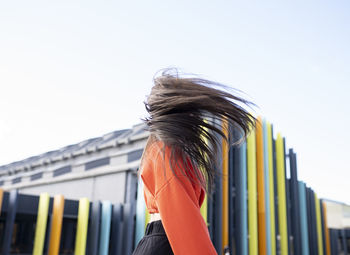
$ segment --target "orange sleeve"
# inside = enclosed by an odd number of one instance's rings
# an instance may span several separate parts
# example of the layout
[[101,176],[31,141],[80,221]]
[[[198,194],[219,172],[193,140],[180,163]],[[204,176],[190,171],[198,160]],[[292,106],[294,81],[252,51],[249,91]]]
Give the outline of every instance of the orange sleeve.
[[161,217],[162,223],[173,251],[175,255],[218,255],[211,241],[206,224],[200,212],[200,209],[197,203],[192,200],[191,195],[188,191],[191,190],[191,185],[185,176],[178,176],[182,179],[181,183],[176,177],[172,177],[168,182],[156,195],[156,202]]
[[[183,162],[179,162],[179,166],[174,167],[178,177],[178,179],[173,173],[170,168],[169,159],[169,148],[167,147],[164,159],[161,153],[154,153],[151,158],[153,162],[152,166],[145,169],[143,178],[150,189],[154,194],[155,202],[161,217],[162,223],[173,251],[175,255],[218,255],[212,243],[207,226],[201,214],[198,200],[198,196],[191,182],[179,169],[183,166]],[[164,178],[164,168],[166,173],[166,178]]]

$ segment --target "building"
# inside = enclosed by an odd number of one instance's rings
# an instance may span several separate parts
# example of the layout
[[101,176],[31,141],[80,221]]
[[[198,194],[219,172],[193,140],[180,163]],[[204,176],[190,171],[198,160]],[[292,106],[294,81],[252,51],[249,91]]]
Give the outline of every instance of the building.
[[135,125],[130,129],[118,130],[102,136],[86,140],[76,144],[69,145],[60,149],[48,152],[6,165],[0,166],[0,187],[5,190],[17,189],[21,193],[37,195],[43,192],[47,192],[51,195],[61,194],[68,199],[78,199],[82,197],[87,197],[90,201],[99,200],[108,200],[114,203],[122,203],[127,202],[126,194],[128,187],[127,183],[129,179],[127,175],[135,175],[138,168],[140,159],[148,136],[148,132],[144,123]]

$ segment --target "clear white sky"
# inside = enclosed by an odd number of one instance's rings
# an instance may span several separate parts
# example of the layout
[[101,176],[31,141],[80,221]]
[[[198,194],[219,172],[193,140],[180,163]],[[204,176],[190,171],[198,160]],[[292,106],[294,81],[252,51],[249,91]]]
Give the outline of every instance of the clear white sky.
[[0,165],[8,163],[120,129],[130,128],[146,115],[143,103],[152,85],[152,78],[157,70],[171,66],[179,67],[186,72],[195,73],[242,90],[261,108],[256,111],[274,124],[274,129],[286,137],[287,146],[293,148],[297,154],[299,177],[315,190],[319,196],[345,202],[350,204],[349,128],[350,120],[350,49],[350,1],[345,1],[251,1],[35,1],[3,1],[0,5]]

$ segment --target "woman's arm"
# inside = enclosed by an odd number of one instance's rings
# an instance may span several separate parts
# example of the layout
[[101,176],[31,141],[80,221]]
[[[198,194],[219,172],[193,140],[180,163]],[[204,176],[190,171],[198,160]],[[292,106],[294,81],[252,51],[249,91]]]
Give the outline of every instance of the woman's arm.
[[182,171],[184,164],[180,157],[174,167],[177,177],[171,170],[169,161],[170,153],[170,149],[167,145],[163,158],[162,145],[153,148],[145,159],[145,164],[141,176],[147,189],[154,195],[155,202],[161,217],[162,223],[166,232],[169,241],[175,255],[216,255],[217,253],[211,241],[206,224],[200,212],[198,197],[195,190],[195,187]]
[[192,185],[186,176],[179,176],[181,180],[179,180],[174,176],[156,193],[156,201],[163,225],[173,251],[175,255],[218,255],[211,241],[206,224],[201,214]]

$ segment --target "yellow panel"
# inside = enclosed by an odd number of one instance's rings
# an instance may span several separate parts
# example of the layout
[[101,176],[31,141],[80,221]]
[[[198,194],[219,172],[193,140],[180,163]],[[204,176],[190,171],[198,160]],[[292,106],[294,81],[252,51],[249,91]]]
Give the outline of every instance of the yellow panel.
[[288,255],[288,243],[287,224],[286,201],[285,177],[284,152],[283,140],[280,133],[278,132],[276,142],[276,156],[277,178],[277,183],[278,201],[279,227],[281,247],[281,255]]
[[81,198],[79,201],[78,219],[77,226],[77,230],[75,244],[75,255],[85,255],[86,243],[88,226],[89,212],[89,206],[90,204],[88,199],[86,198]]
[[150,219],[150,215],[147,208],[146,207],[145,214],[145,231],[148,223],[149,223]]
[[[207,199],[207,193],[204,198],[203,202],[200,209],[201,214],[205,221],[207,226],[208,226],[207,217],[208,204]],[[208,141],[205,136],[202,135],[204,134],[201,135],[203,140],[208,144]],[[204,176],[205,174],[204,170],[202,167],[201,170],[203,174]],[[209,130],[205,127],[202,128],[206,131],[208,131]],[[204,121],[204,122],[208,122],[205,118]]]
[[201,214],[205,221],[208,227],[207,216],[207,208],[208,210],[207,203],[207,197],[206,195],[201,206],[200,210]]
[[251,130],[251,131],[247,138],[247,161],[248,195],[248,221],[249,243],[249,255],[258,255],[258,237],[257,230],[258,232],[257,219],[257,196],[256,163],[256,147],[255,130]]
[[318,247],[318,255],[323,255],[323,247],[322,232],[321,215],[320,206],[320,202],[315,192],[315,205],[316,211],[317,229]]
[[269,170],[269,196],[270,208],[271,238],[271,255],[276,255],[276,240],[275,221],[275,214],[274,185],[273,161],[273,148],[272,139],[273,137],[271,125],[270,123],[267,123],[268,135],[268,150]]
[[42,255],[44,246],[45,236],[47,223],[49,204],[50,198],[48,193],[42,193],[40,196],[38,208],[37,218],[35,235],[33,251],[33,255]]

